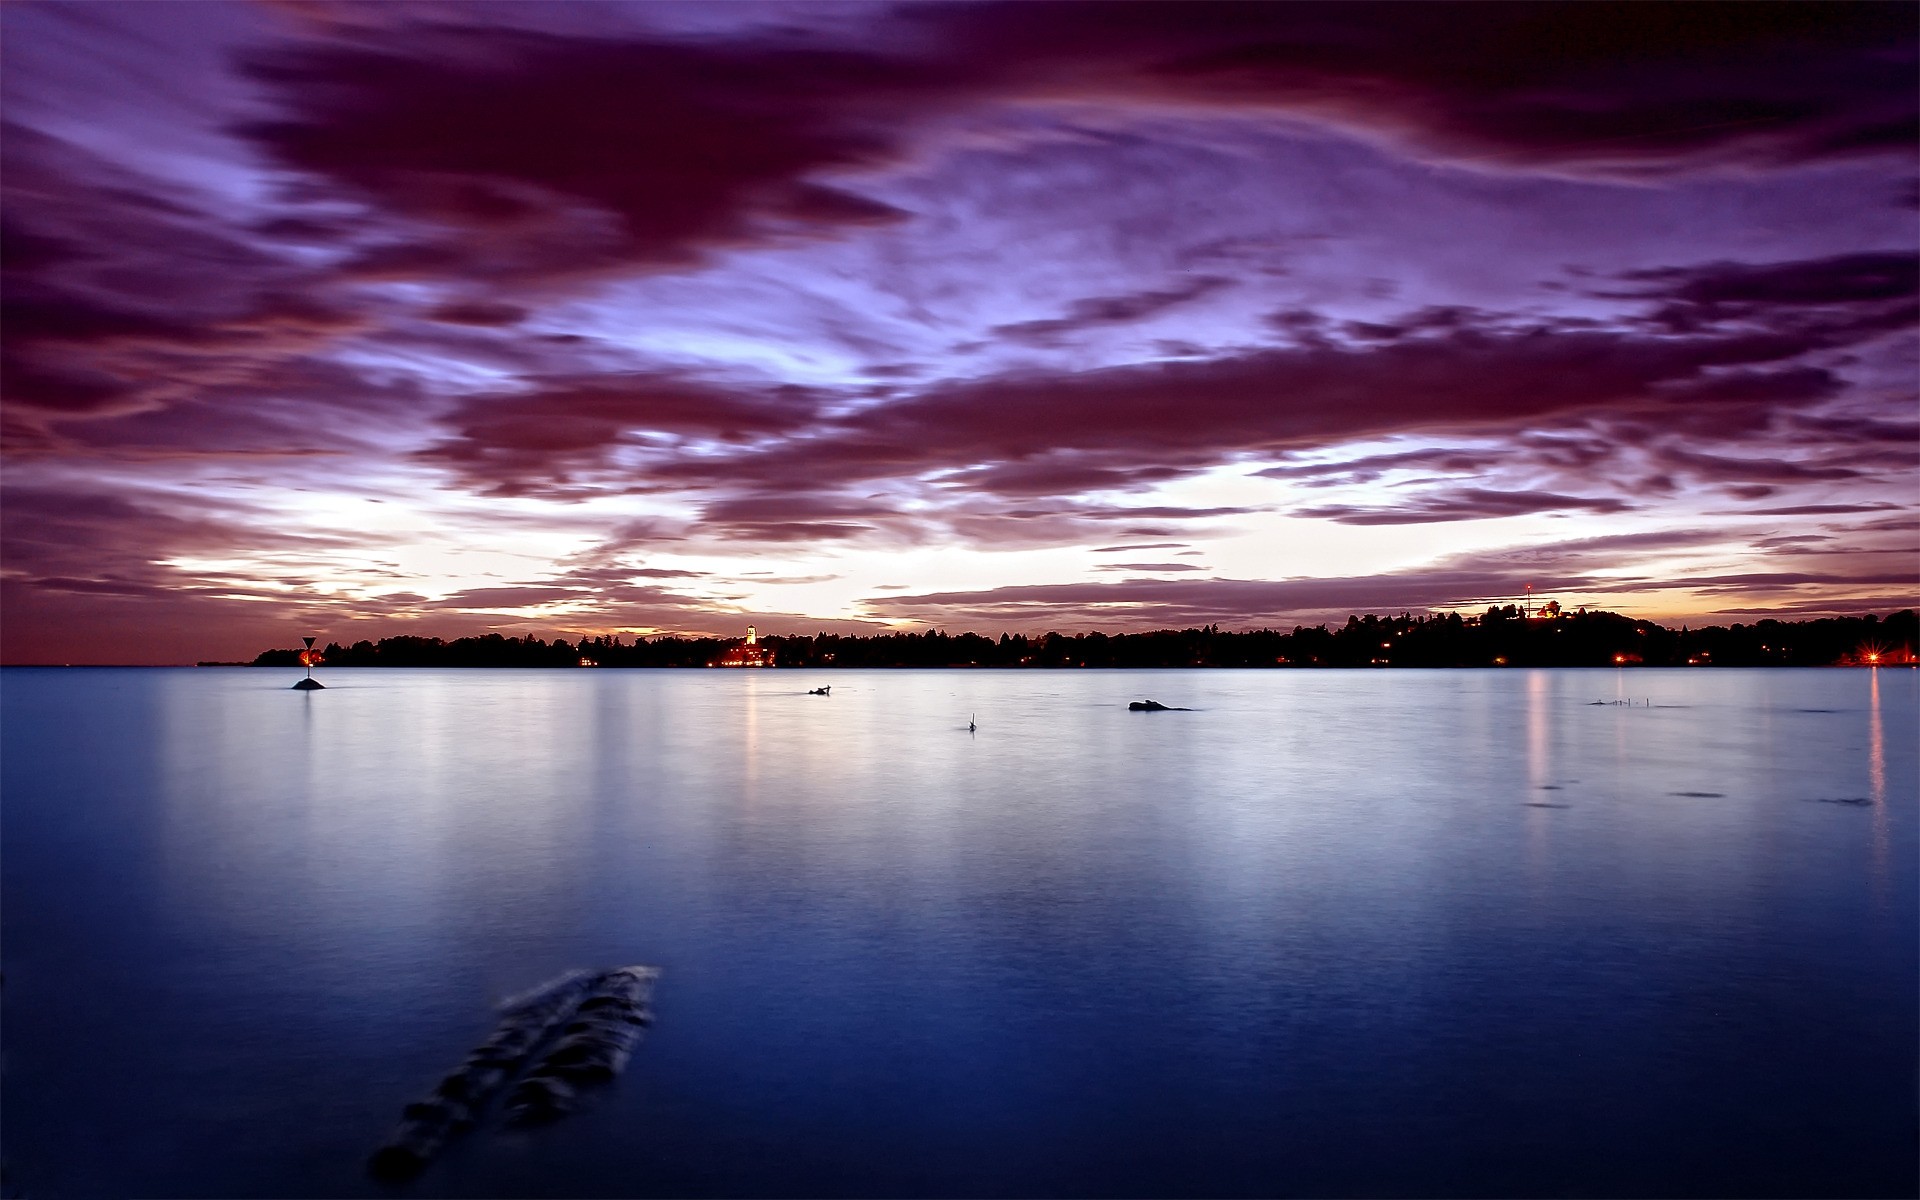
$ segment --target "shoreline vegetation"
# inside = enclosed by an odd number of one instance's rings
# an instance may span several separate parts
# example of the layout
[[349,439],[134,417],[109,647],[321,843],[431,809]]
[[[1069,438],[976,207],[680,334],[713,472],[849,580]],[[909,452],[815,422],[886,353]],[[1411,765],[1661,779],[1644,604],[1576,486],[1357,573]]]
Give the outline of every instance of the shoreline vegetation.
[[[934,630],[873,635],[767,635],[759,638],[779,668],[1048,668],[1521,667],[1914,665],[1920,629],[1914,610],[1867,616],[1675,629],[1601,610],[1531,616],[1510,604],[1470,618],[1454,614],[1349,617],[1344,625],[1228,633],[1217,626],[1126,634],[956,635]],[[553,640],[493,634],[447,641],[432,637],[404,636],[326,646],[320,660],[332,667],[708,667],[743,639],[666,636],[624,642],[616,635]],[[274,649],[248,662],[199,664],[298,667],[300,651]]]

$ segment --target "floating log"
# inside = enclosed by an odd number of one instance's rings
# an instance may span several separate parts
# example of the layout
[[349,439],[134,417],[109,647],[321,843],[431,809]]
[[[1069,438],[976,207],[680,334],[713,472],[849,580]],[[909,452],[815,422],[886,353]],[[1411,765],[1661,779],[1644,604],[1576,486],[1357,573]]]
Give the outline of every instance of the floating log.
[[[514,1092],[516,1108],[537,1108],[556,1117],[572,1109],[572,1082],[610,1079],[625,1067],[640,1026],[652,1021],[644,1006],[659,971],[650,967],[628,967],[605,972],[573,970],[501,1004],[502,1018],[490,1035],[424,1099],[406,1106],[394,1135],[369,1158],[368,1169],[376,1177],[399,1182],[418,1174],[453,1137],[476,1124],[483,1106],[511,1080],[534,1053],[561,1030],[561,1039],[528,1077],[546,1080],[534,1090],[540,1098],[521,1102],[526,1083]],[[588,1038],[615,1021],[632,1030],[630,1036]]]

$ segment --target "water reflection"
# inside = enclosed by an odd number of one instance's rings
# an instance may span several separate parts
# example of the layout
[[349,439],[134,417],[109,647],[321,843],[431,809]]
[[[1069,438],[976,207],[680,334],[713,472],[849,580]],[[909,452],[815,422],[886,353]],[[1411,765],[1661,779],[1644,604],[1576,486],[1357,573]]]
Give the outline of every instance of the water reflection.
[[1550,683],[1547,672],[1537,670],[1529,673],[1526,683],[1526,701],[1528,772],[1529,783],[1534,791],[1539,791],[1551,784],[1549,691]]
[[[1638,670],[1634,706],[1600,707],[1605,678],[1590,672],[847,672],[822,699],[777,672],[337,671],[325,693],[295,694],[255,671],[7,674],[5,689],[7,1082],[38,1102],[8,1110],[8,1165],[38,1194],[372,1195],[358,1167],[395,1112],[487,1028],[487,1000],[574,966],[647,960],[667,968],[658,1035],[593,1117],[512,1146],[479,1139],[431,1194],[1357,1194],[1584,1192],[1592,1194],[1912,1194],[1916,839],[1915,674],[1858,672]],[[95,1155],[103,1092],[126,1142]],[[1127,714],[1126,699],[1177,696],[1190,712]],[[1862,745],[1874,807],[1809,803],[1863,794]]]
[[1549,826],[1559,812],[1542,807],[1560,792],[1552,786],[1550,687],[1549,673],[1543,670],[1529,671],[1526,683],[1527,756],[1529,793],[1526,826],[1526,861],[1536,889],[1544,886],[1548,850]]
[[761,671],[745,673],[745,684],[743,703],[743,739],[744,787],[746,799],[751,802],[756,799],[760,770],[759,714]]
[[1884,905],[1887,899],[1885,890],[1888,847],[1888,827],[1886,762],[1881,699],[1881,668],[1876,665],[1868,668],[1870,680],[1869,731],[1869,776],[1873,806],[1872,860],[1876,898]]
[[1874,803],[1883,810],[1886,802],[1886,775],[1882,709],[1881,704],[1880,667],[1874,666],[1869,669],[1871,679],[1870,692],[1870,777]]

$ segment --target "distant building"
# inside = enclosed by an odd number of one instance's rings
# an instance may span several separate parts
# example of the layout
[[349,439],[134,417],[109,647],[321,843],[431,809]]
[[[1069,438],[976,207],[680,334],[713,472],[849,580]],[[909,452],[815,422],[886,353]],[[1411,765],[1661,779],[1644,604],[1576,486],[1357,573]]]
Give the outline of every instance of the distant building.
[[1842,654],[1835,665],[1848,666],[1909,666],[1920,665],[1920,660],[1911,649],[1905,646],[1888,647],[1868,640],[1852,651]]
[[731,646],[709,665],[715,667],[774,667],[774,656],[771,648],[758,644],[755,628],[750,625],[745,641]]

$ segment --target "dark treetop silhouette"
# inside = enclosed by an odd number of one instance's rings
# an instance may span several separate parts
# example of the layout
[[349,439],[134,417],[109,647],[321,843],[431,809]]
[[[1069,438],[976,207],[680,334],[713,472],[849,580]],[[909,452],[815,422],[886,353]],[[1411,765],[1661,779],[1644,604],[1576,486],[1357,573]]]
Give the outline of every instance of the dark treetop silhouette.
[[[1917,639],[1915,611],[1793,622],[1765,619],[1750,625],[1675,629],[1598,610],[1531,619],[1510,604],[1471,618],[1453,614],[1349,617],[1345,625],[1228,633],[1217,626],[1138,633],[955,635],[934,631],[863,636],[826,634],[761,637],[781,667],[1253,667],[1712,666],[1827,665],[1852,662],[1912,663]],[[586,637],[577,642],[492,635],[454,640],[409,636],[325,647],[327,666],[512,667],[688,667],[708,665],[736,643],[735,639],[664,637],[623,642],[617,636]],[[297,651],[268,650],[252,661],[255,666],[297,666]]]

